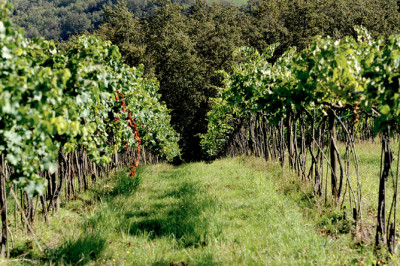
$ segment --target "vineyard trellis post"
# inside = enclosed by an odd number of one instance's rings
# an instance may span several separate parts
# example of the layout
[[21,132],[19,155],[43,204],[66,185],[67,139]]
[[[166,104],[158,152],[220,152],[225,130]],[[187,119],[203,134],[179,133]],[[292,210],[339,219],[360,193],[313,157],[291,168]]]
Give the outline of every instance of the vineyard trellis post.
[[375,240],[376,245],[377,249],[385,247],[387,242],[386,221],[386,183],[389,177],[389,173],[392,165],[393,159],[393,153],[390,147],[390,127],[389,125],[382,131],[382,146],[381,163],[381,167],[379,183],[378,205],[377,224],[377,228]]
[[2,153],[1,157],[1,161],[0,182],[0,200],[1,216],[2,228],[1,232],[0,253],[1,257],[5,257],[8,241],[7,209],[6,185],[7,173],[6,164],[4,156]]
[[329,114],[330,136],[330,155],[331,177],[331,192],[334,199],[335,204],[337,203],[339,195],[338,191],[337,168],[337,162],[336,143],[337,137],[336,122],[336,118],[333,110],[329,110]]

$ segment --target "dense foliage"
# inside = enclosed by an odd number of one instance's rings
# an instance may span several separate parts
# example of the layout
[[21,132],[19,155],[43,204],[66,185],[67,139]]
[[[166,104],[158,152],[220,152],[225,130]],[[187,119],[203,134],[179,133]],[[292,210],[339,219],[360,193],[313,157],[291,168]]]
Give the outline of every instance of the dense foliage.
[[[9,0],[14,6],[14,11],[12,15],[13,22],[25,29],[26,36],[30,38],[37,37],[43,37],[47,39],[53,39],[57,41],[68,40],[71,36],[81,34],[87,32],[91,32],[99,27],[103,20],[102,12],[105,6],[116,4],[117,0],[33,0]],[[126,0],[127,5],[136,17],[143,17],[154,13],[156,4],[152,1],[144,0]],[[182,5],[192,4],[192,0],[175,1]]]
[[113,8],[106,8],[105,13],[106,20],[97,33],[105,39],[110,40],[120,47],[122,55],[128,64],[133,65],[144,64],[147,76],[156,76],[160,83],[161,99],[166,102],[168,108],[171,109],[172,123],[182,137],[181,143],[185,159],[199,159],[201,154],[199,147],[199,138],[194,135],[205,131],[204,118],[208,108],[208,99],[216,94],[213,85],[220,84],[222,76],[215,71],[228,67],[238,60],[230,56],[237,47],[245,44],[241,37],[244,29],[241,25],[246,19],[246,15],[233,7],[225,7],[219,4],[209,5],[203,2],[199,2],[184,12],[178,4],[164,4],[151,16],[141,19],[136,19],[122,2]]
[[102,21],[101,13],[104,6],[113,2],[106,0],[77,1],[53,0],[40,0],[34,1],[13,0],[9,1],[14,5],[14,10],[12,14],[12,21],[25,29],[26,37],[32,38],[35,37],[43,37],[47,39],[53,39],[57,41],[65,40],[73,35],[80,34],[98,27]]

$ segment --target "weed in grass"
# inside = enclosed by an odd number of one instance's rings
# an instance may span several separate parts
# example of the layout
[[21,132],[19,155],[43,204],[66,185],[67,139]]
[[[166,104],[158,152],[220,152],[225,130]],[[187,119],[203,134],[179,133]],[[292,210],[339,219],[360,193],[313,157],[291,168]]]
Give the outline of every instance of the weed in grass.
[[140,168],[136,171],[136,175],[134,178],[130,177],[126,171],[122,171],[118,172],[115,176],[117,181],[111,193],[112,196],[120,195],[121,194],[127,196],[131,195],[136,192],[137,189],[141,181],[141,179]]
[[327,209],[329,210],[323,215],[318,223],[318,226],[321,227],[324,232],[329,235],[346,234],[351,232],[352,227],[354,223],[350,222],[352,221],[346,217],[345,216],[342,212],[335,210],[331,210]]

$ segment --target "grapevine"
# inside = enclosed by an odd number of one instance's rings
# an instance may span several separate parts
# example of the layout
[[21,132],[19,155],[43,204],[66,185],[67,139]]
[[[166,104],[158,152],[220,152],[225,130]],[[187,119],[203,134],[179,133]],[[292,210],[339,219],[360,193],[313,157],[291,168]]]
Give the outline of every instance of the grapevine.
[[[134,135],[134,139],[137,143],[136,151],[138,158],[141,154],[141,150],[140,148],[141,142],[141,140],[137,126],[132,117],[131,114],[132,111],[126,109],[126,105],[123,93],[121,93],[118,91],[116,91],[116,97],[115,95],[116,101],[121,101],[122,112],[127,112],[128,114],[128,122],[127,126],[132,129]],[[130,166],[129,167],[129,176],[131,177],[135,177],[136,173],[136,169],[139,165],[139,159],[135,158],[134,164]],[[116,121],[119,121],[119,116],[115,116]],[[126,148],[127,144],[125,144]]]

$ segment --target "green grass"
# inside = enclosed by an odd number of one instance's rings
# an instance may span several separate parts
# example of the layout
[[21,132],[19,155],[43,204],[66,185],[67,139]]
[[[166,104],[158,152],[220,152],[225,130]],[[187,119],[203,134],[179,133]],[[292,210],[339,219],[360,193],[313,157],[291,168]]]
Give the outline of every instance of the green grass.
[[[13,236],[17,239],[12,259],[4,262],[17,263],[71,264],[144,265],[164,265],[188,263],[192,265],[315,265],[340,264],[370,264],[375,261],[371,245],[354,245],[350,220],[343,219],[343,212],[335,208],[323,208],[320,199],[313,198],[311,184],[299,182],[299,178],[287,169],[282,170],[278,163],[268,162],[256,158],[240,157],[229,159],[218,160],[212,163],[195,163],[174,167],[165,164],[141,167],[136,179],[129,178],[123,171],[104,181],[65,206],[59,213],[51,217],[49,225],[45,225],[40,219],[36,222],[35,231],[41,242],[48,246],[46,253],[41,254],[29,237],[19,232]],[[376,163],[375,155],[370,155],[371,147],[365,147],[360,158],[366,166]],[[374,173],[371,168],[365,185],[373,185]]]

